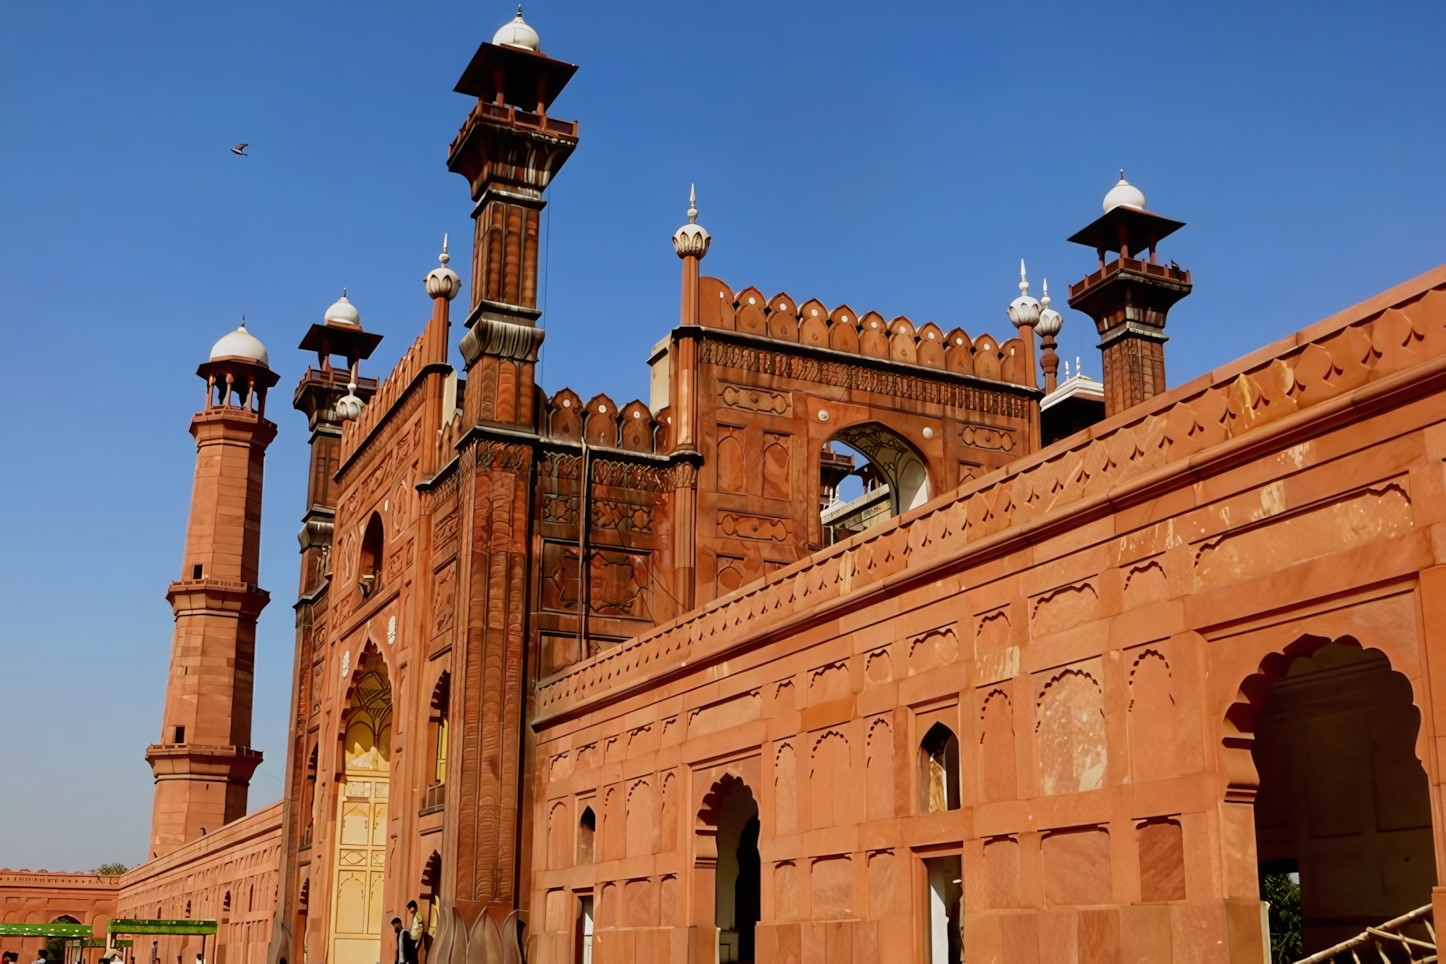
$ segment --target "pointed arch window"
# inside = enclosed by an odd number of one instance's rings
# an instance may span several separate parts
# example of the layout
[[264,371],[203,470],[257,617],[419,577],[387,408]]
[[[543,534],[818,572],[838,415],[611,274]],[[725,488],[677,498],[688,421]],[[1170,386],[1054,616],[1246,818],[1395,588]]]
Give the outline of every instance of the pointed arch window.
[[943,723],[934,723],[920,743],[919,760],[920,813],[960,809],[960,779],[958,739],[951,729]]

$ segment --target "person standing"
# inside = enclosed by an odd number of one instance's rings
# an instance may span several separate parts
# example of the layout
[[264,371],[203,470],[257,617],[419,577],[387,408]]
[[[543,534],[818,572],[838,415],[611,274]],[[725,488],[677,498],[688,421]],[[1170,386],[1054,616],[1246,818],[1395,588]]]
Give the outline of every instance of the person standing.
[[409,931],[404,929],[400,918],[392,918],[392,924],[396,935],[397,947],[395,964],[418,964],[417,946]]

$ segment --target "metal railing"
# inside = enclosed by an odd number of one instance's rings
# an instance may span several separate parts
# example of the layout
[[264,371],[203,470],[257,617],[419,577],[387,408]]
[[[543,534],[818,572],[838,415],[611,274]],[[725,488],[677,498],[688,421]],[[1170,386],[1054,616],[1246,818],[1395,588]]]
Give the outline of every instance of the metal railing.
[[443,809],[445,802],[445,784],[434,784],[426,788],[423,806],[420,811],[419,815],[425,815]]
[[[1365,964],[1357,951],[1372,944],[1381,964],[1398,964],[1403,952],[1405,961],[1415,964],[1430,964],[1437,961],[1437,945],[1432,919],[1432,905],[1428,904],[1378,926],[1368,927],[1361,934],[1295,962],[1295,964],[1322,964],[1348,952],[1354,964]],[[1421,923],[1429,940],[1423,940],[1401,933],[1407,926],[1417,922]],[[1394,958],[1386,953],[1387,946],[1399,953]]]

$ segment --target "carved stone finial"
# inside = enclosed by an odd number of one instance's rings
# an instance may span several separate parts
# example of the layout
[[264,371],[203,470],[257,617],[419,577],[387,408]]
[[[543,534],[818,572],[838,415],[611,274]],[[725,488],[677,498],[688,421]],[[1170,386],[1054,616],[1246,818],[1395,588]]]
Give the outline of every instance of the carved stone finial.
[[460,277],[449,267],[450,257],[448,250],[448,235],[444,232],[444,239],[439,259],[439,267],[434,269],[425,276],[424,281],[427,292],[432,299],[443,298],[449,301],[453,300],[460,291]]
[[676,253],[682,258],[693,257],[700,259],[706,255],[711,243],[711,237],[704,227],[697,224],[696,187],[694,184],[690,190],[690,205],[688,211],[688,223],[678,229],[672,239]]
[[1028,294],[1029,284],[1027,278],[1024,260],[1021,259],[1019,288],[1020,294],[1008,307],[1007,311],[1010,321],[1018,328],[1033,327],[1040,321],[1040,302]]
[[1047,279],[1044,279],[1042,289],[1042,296],[1040,300],[1041,309],[1038,322],[1034,329],[1041,335],[1053,337],[1059,333],[1062,327],[1063,319],[1060,313],[1049,307],[1051,299],[1048,293]]

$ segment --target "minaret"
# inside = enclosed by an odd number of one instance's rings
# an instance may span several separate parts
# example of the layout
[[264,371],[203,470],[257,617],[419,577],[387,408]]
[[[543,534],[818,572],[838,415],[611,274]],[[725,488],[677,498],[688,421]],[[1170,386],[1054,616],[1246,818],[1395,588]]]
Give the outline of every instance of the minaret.
[[1025,263],[1021,257],[1020,270],[1019,295],[1007,308],[1008,317],[1017,330],[1025,346],[1025,369],[1028,374],[1028,387],[1037,387],[1033,358],[1034,346],[1034,330],[1040,319],[1041,303],[1030,295]]
[[539,227],[545,189],[576,147],[578,123],[548,116],[547,110],[577,70],[575,65],[551,59],[541,52],[539,35],[522,19],[520,7],[516,18],[497,31],[491,43],[482,43],[454,89],[478,100],[450,148],[448,167],[469,179],[475,224],[471,306],[460,348],[470,378],[481,377],[465,395],[468,423],[480,421],[533,429],[537,416],[534,410],[534,369],[544,332],[534,326],[541,314],[537,307]]
[[1056,352],[1056,337],[1062,329],[1063,319],[1059,312],[1049,307],[1052,300],[1049,296],[1047,278],[1042,283],[1041,312],[1035,331],[1041,338],[1041,367],[1045,375],[1045,389],[1046,395],[1055,391],[1058,384],[1057,375],[1059,363],[1059,358]]
[[269,600],[268,592],[257,587],[264,455],[277,427],[265,418],[266,392],[277,382],[263,345],[243,325],[218,341],[197,374],[207,381],[206,406],[193,416],[190,429],[197,442],[197,461],[181,578],[169,586],[168,597],[176,617],[161,739],[145,754],[156,778],[150,855],[159,857],[246,814],[248,782],[263,756],[250,748],[256,619]]
[[[1068,240],[1097,249],[1099,269],[1069,288],[1068,305],[1091,316],[1101,337],[1106,416],[1111,416],[1163,392],[1166,388],[1164,362],[1164,331],[1168,309],[1191,292],[1190,273],[1173,264],[1158,265],[1155,249],[1159,241],[1185,225],[1146,210],[1144,194],[1126,181],[1121,169],[1120,179],[1104,198],[1104,215]],[[1148,262],[1135,259],[1145,249],[1150,253]],[[1106,262],[1107,251],[1117,252],[1117,259]]]
[[[490,957],[484,933],[521,959],[510,917],[528,898],[530,792],[517,783],[531,769],[532,735],[526,724],[533,692],[527,635],[532,532],[518,522],[533,482],[534,439],[542,421],[534,372],[544,333],[537,326],[538,234],[544,191],[577,145],[577,123],[548,116],[548,110],[577,68],[542,54],[537,33],[522,20],[521,12],[479,48],[454,89],[477,99],[449,151],[448,167],[468,178],[475,222],[470,305],[459,347],[468,374],[462,397],[462,432],[455,451],[460,502],[472,508],[459,536],[455,621],[459,631],[450,657],[454,671],[448,731],[451,749],[440,872],[438,937],[428,956],[429,964],[459,964]],[[455,274],[440,270],[426,280],[434,311],[429,331],[445,334]],[[428,340],[429,362],[444,360],[441,342]]]
[[[680,333],[672,350],[669,405],[673,421],[673,449],[676,454],[698,456],[698,340],[689,333],[699,331],[700,315],[699,273],[701,260],[709,250],[711,237],[707,230],[697,223],[696,188],[694,184],[690,189],[688,221],[673,234],[672,243],[682,262]],[[696,516],[697,510],[696,461],[685,463],[694,466],[692,471],[676,473],[672,521],[674,536],[674,596],[681,612],[693,608],[696,592]]]
[[[308,476],[307,508],[299,536],[302,558],[300,595],[306,600],[320,589],[328,569],[336,502],[334,476],[339,467],[342,420],[355,417],[377,388],[376,380],[359,378],[358,362],[369,358],[384,336],[363,330],[357,308],[348,300],[345,289],[340,299],[325,311],[322,323],[312,325],[298,347],[318,354],[318,369],[308,368],[294,393],[293,407],[307,415],[311,452]],[[340,372],[331,365],[333,355],[346,359],[346,368]]]

